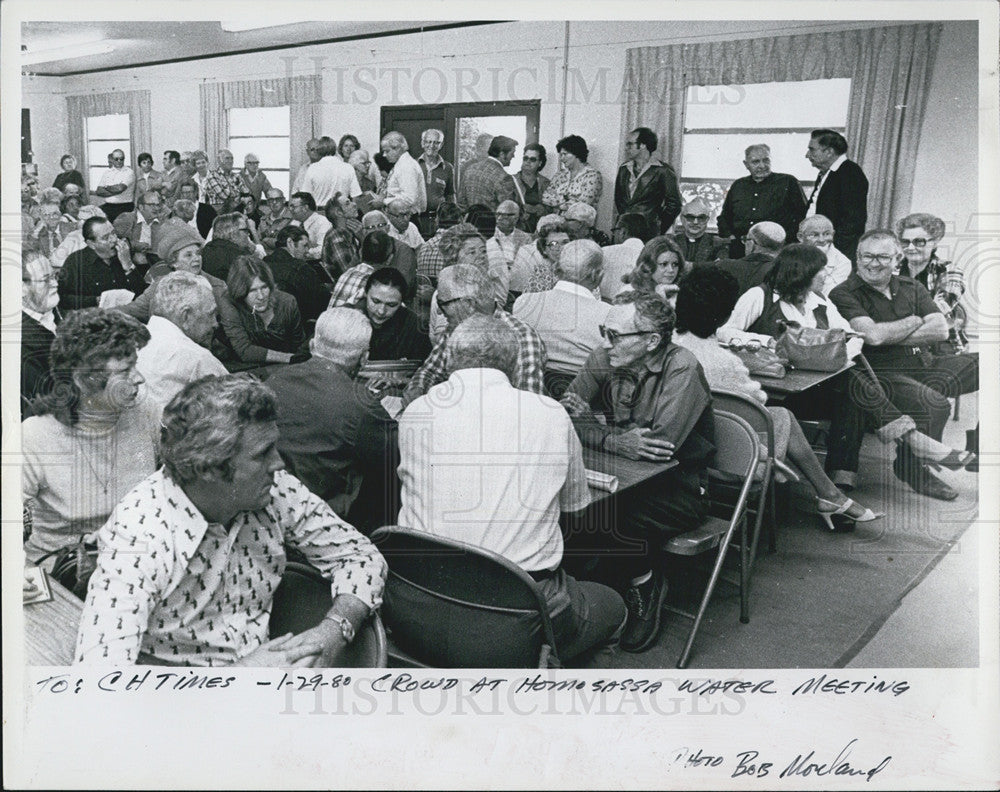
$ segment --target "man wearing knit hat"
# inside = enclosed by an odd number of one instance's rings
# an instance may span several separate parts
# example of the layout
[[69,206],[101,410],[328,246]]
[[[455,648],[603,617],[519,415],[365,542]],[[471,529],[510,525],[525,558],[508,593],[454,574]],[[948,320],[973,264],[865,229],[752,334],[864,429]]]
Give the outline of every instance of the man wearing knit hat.
[[566,231],[571,240],[590,239],[602,247],[610,245],[612,241],[605,233],[593,227],[596,220],[596,210],[588,204],[581,202],[573,202],[566,209],[563,214],[566,226]]

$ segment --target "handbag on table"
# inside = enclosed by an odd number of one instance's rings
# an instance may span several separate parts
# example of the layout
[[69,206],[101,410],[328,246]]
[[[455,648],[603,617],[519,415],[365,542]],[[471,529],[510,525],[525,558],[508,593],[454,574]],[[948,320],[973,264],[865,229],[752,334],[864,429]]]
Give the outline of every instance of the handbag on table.
[[846,345],[848,333],[842,328],[825,329],[804,327],[795,322],[788,321],[780,323],[785,329],[776,339],[775,352],[786,359],[790,367],[802,370],[828,372],[837,371],[845,366],[848,361]]

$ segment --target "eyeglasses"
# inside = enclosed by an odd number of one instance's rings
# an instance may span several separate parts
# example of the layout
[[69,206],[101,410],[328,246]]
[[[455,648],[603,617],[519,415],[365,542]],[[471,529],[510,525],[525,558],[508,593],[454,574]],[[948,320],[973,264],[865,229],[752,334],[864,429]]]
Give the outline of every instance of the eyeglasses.
[[125,158],[123,157],[111,157],[110,159],[113,161],[120,162],[124,162]]
[[600,324],[599,329],[601,337],[612,344],[616,344],[621,339],[627,337],[649,335],[656,331],[641,331],[621,333],[612,329],[609,329]]
[[27,278],[22,279],[23,282],[32,283],[58,283],[58,275],[54,272],[49,274],[42,278],[37,278],[33,279]]
[[728,346],[728,348],[734,351],[738,351],[745,350],[752,353],[759,351],[762,347],[762,342],[756,339],[749,339],[745,341],[736,338],[732,338],[728,344],[720,343],[723,346]]
[[540,161],[540,157],[534,156],[529,156],[525,155],[527,156],[523,156],[522,161],[525,161],[536,162]]
[[554,240],[546,242],[545,247],[550,248],[560,247],[566,244],[568,240]]
[[697,215],[689,214],[682,215],[683,219],[689,222],[704,222],[708,221],[709,217],[707,214],[699,214]]
[[380,222],[373,225],[363,226],[363,231],[368,231],[375,230],[388,227],[388,223],[384,222]]
[[455,298],[444,300],[438,299],[438,307],[443,308],[453,303],[457,302],[461,300],[466,299],[466,297],[455,297]]
[[914,238],[912,239],[902,239],[901,242],[904,248],[911,246],[917,249],[924,249],[929,241],[925,238]]
[[894,263],[896,256],[891,254],[873,254],[863,253],[865,254],[859,254],[858,260],[862,263],[869,265],[876,262],[881,265],[888,265]]

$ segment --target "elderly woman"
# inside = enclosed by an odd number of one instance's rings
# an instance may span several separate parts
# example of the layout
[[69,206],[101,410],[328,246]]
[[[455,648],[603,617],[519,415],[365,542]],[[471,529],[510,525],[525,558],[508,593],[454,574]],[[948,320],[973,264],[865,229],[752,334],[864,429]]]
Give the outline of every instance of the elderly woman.
[[899,274],[913,278],[925,286],[948,321],[949,329],[949,342],[956,351],[963,351],[968,343],[965,331],[967,316],[965,310],[959,302],[965,290],[964,275],[961,267],[937,258],[937,248],[945,232],[945,224],[939,217],[925,213],[915,213],[905,217],[896,224],[896,232],[905,256]]
[[675,299],[681,282],[691,271],[692,265],[685,261],[682,251],[671,236],[662,235],[653,238],[644,245],[631,272],[621,278],[625,286],[619,292],[631,289],[638,292],[656,292],[672,303]]
[[64,191],[66,184],[75,184],[85,191],[86,187],[82,174],[77,169],[77,163],[75,157],[69,154],[61,156],[60,162],[61,172],[56,176],[52,186],[60,191]]
[[237,360],[245,364],[289,363],[304,341],[300,313],[294,297],[277,289],[269,266],[255,257],[246,255],[235,258],[227,277],[227,294],[219,303],[222,327]]
[[555,271],[563,246],[570,241],[563,219],[558,215],[545,215],[538,221],[535,243],[522,245],[517,252],[510,270],[510,290],[518,296],[522,293],[548,290],[556,283]]
[[113,310],[91,308],[71,312],[58,327],[50,352],[51,388],[34,413],[22,423],[22,493],[31,518],[31,533],[24,544],[28,560],[35,561],[101,527],[115,506],[133,486],[156,469],[155,448],[159,427],[159,411],[140,388],[144,381],[135,368],[138,349],[148,342],[150,335],[142,324]]
[[542,202],[552,212],[563,212],[573,203],[579,201],[588,204],[596,209],[603,189],[603,176],[594,167],[587,164],[589,150],[586,141],[578,135],[570,135],[559,140],[556,147],[559,157],[560,169],[543,193]]
[[[737,392],[763,404],[768,399],[760,384],[752,379],[746,366],[734,352],[719,344],[715,331],[727,321],[737,301],[739,286],[736,278],[714,264],[705,264],[693,270],[685,279],[676,298],[676,322],[674,342],[692,352],[701,364],[711,389]],[[800,470],[817,493],[817,512],[825,521],[830,530],[836,530],[831,517],[836,514],[856,522],[868,522],[880,516],[844,495],[828,477],[793,415],[785,407],[767,407],[774,421],[775,459],[788,459]]]

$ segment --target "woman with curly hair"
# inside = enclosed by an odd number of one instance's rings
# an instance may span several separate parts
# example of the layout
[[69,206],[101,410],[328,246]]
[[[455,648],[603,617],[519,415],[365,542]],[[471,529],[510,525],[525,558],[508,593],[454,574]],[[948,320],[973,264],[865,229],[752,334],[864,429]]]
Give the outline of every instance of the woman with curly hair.
[[51,387],[22,425],[22,494],[30,515],[31,531],[24,544],[28,560],[35,561],[101,527],[117,504],[132,487],[156,469],[155,449],[160,413],[141,388],[144,380],[136,370],[137,351],[149,341],[149,331],[137,321],[114,310],[91,308],[71,312],[58,327],[50,352]]
[[570,240],[563,219],[558,215],[545,215],[538,222],[535,243],[522,245],[515,257],[510,270],[510,290],[517,296],[522,293],[544,291],[552,288],[556,282],[555,271],[562,249]]
[[603,185],[603,177],[597,169],[588,164],[589,149],[585,139],[577,135],[572,134],[559,140],[556,146],[561,168],[542,195],[542,202],[551,212],[563,212],[573,203],[578,201],[588,204],[596,209],[602,193]]
[[686,261],[678,244],[670,236],[662,235],[653,238],[642,248],[632,272],[622,277],[622,281],[637,292],[656,292],[673,304],[682,279],[691,271],[692,265]]

